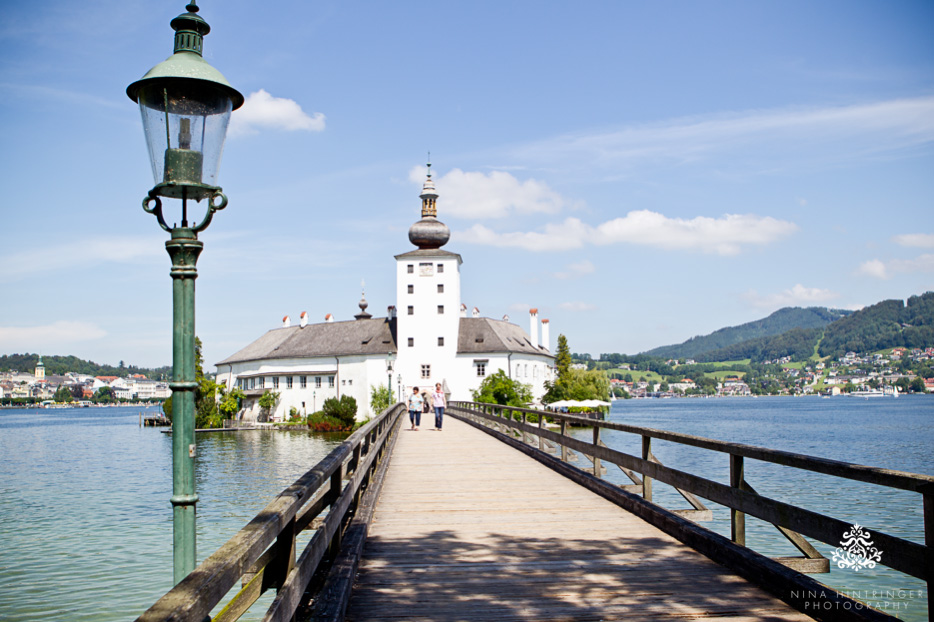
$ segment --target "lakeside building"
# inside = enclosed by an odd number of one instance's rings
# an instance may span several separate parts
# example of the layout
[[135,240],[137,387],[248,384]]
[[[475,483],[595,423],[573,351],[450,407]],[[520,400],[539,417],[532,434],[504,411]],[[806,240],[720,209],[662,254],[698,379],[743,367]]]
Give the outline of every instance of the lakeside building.
[[230,390],[236,386],[246,393],[238,418],[255,421],[262,416],[258,401],[267,389],[280,394],[280,399],[269,417],[277,421],[286,418],[292,407],[304,415],[318,410],[327,398],[349,395],[357,399],[358,417],[373,416],[369,406],[371,387],[391,385],[396,399],[411,392],[414,386],[431,391],[439,381],[451,400],[469,400],[484,378],[502,369],[512,379],[531,386],[534,399],[538,402],[545,393],[545,382],[555,379],[554,358],[549,349],[549,320],[538,320],[538,309],[530,309],[529,334],[504,316],[502,320],[482,317],[475,306],[469,318],[461,296],[460,272],[463,261],[461,255],[442,249],[451,236],[448,227],[437,219],[437,198],[430,168],[421,194],[422,218],[408,230],[409,241],[418,248],[395,256],[396,304],[388,307],[387,317],[375,318],[367,312],[365,295],[353,320],[337,321],[328,313],[323,323],[310,324],[304,311],[296,327],[286,315],[281,326],[271,330],[239,351],[217,363],[217,380]]

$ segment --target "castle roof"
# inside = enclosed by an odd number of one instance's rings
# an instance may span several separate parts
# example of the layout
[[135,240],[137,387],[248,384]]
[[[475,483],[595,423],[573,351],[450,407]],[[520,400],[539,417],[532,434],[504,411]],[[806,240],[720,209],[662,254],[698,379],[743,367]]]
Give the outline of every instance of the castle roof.
[[[304,327],[294,326],[273,329],[239,351],[216,364],[218,366],[260,360],[361,355],[385,355],[398,349],[395,336],[395,321],[384,318],[374,318],[349,321],[309,324]],[[509,352],[552,356],[544,347],[533,346],[527,334],[518,326],[505,321],[486,318],[460,318],[457,354],[475,354]]]
[[395,339],[395,322],[383,317],[339,322],[329,322],[277,328],[272,330],[236,353],[216,364],[221,365],[257,360],[376,354],[386,355],[391,350],[396,350]]

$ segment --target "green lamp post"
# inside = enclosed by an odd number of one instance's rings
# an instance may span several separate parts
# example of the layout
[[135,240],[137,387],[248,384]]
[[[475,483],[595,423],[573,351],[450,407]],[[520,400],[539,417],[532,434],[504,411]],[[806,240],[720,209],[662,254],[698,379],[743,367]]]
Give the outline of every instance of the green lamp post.
[[[193,0],[186,6],[187,12],[170,21],[175,33],[174,54],[127,88],[127,94],[140,108],[155,184],[143,201],[143,210],[156,216],[161,227],[171,235],[165,246],[172,260],[173,298],[173,381],[170,385],[173,397],[173,529],[174,579],[177,584],[196,567],[196,542],[195,521],[197,497],[194,478],[195,438],[195,324],[194,283],[197,276],[196,263],[203,246],[196,236],[209,225],[214,213],[227,205],[227,199],[216,182],[220,160],[231,112],[243,104],[244,98],[222,75],[202,58],[203,37],[210,31],[209,25],[197,14],[198,8]],[[181,224],[168,225],[163,212],[162,198],[181,199]],[[189,200],[198,203],[206,199],[203,219],[189,221]]]

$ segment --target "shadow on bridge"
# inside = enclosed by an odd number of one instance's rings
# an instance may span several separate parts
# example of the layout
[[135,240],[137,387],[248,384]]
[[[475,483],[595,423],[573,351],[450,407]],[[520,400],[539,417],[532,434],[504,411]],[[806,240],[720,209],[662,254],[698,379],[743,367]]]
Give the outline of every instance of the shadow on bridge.
[[370,538],[366,543],[365,563],[360,569],[346,619],[358,622],[373,620],[591,620],[677,618],[692,617],[770,620],[809,619],[693,551],[687,554],[683,545],[665,537],[629,537],[621,534],[611,539],[536,537],[537,525],[517,526],[530,534],[526,536],[512,536],[494,532],[479,540],[464,538],[458,531],[441,530],[414,537]]

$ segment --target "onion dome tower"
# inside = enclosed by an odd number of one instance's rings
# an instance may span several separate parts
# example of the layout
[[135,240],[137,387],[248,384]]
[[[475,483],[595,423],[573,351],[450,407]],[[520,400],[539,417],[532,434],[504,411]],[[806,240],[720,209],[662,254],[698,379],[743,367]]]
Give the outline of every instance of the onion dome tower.
[[450,231],[448,227],[437,219],[437,200],[438,196],[431,175],[430,165],[429,161],[427,177],[420,197],[422,201],[422,219],[412,225],[409,231],[409,241],[422,250],[437,249],[445,245],[450,240]]

